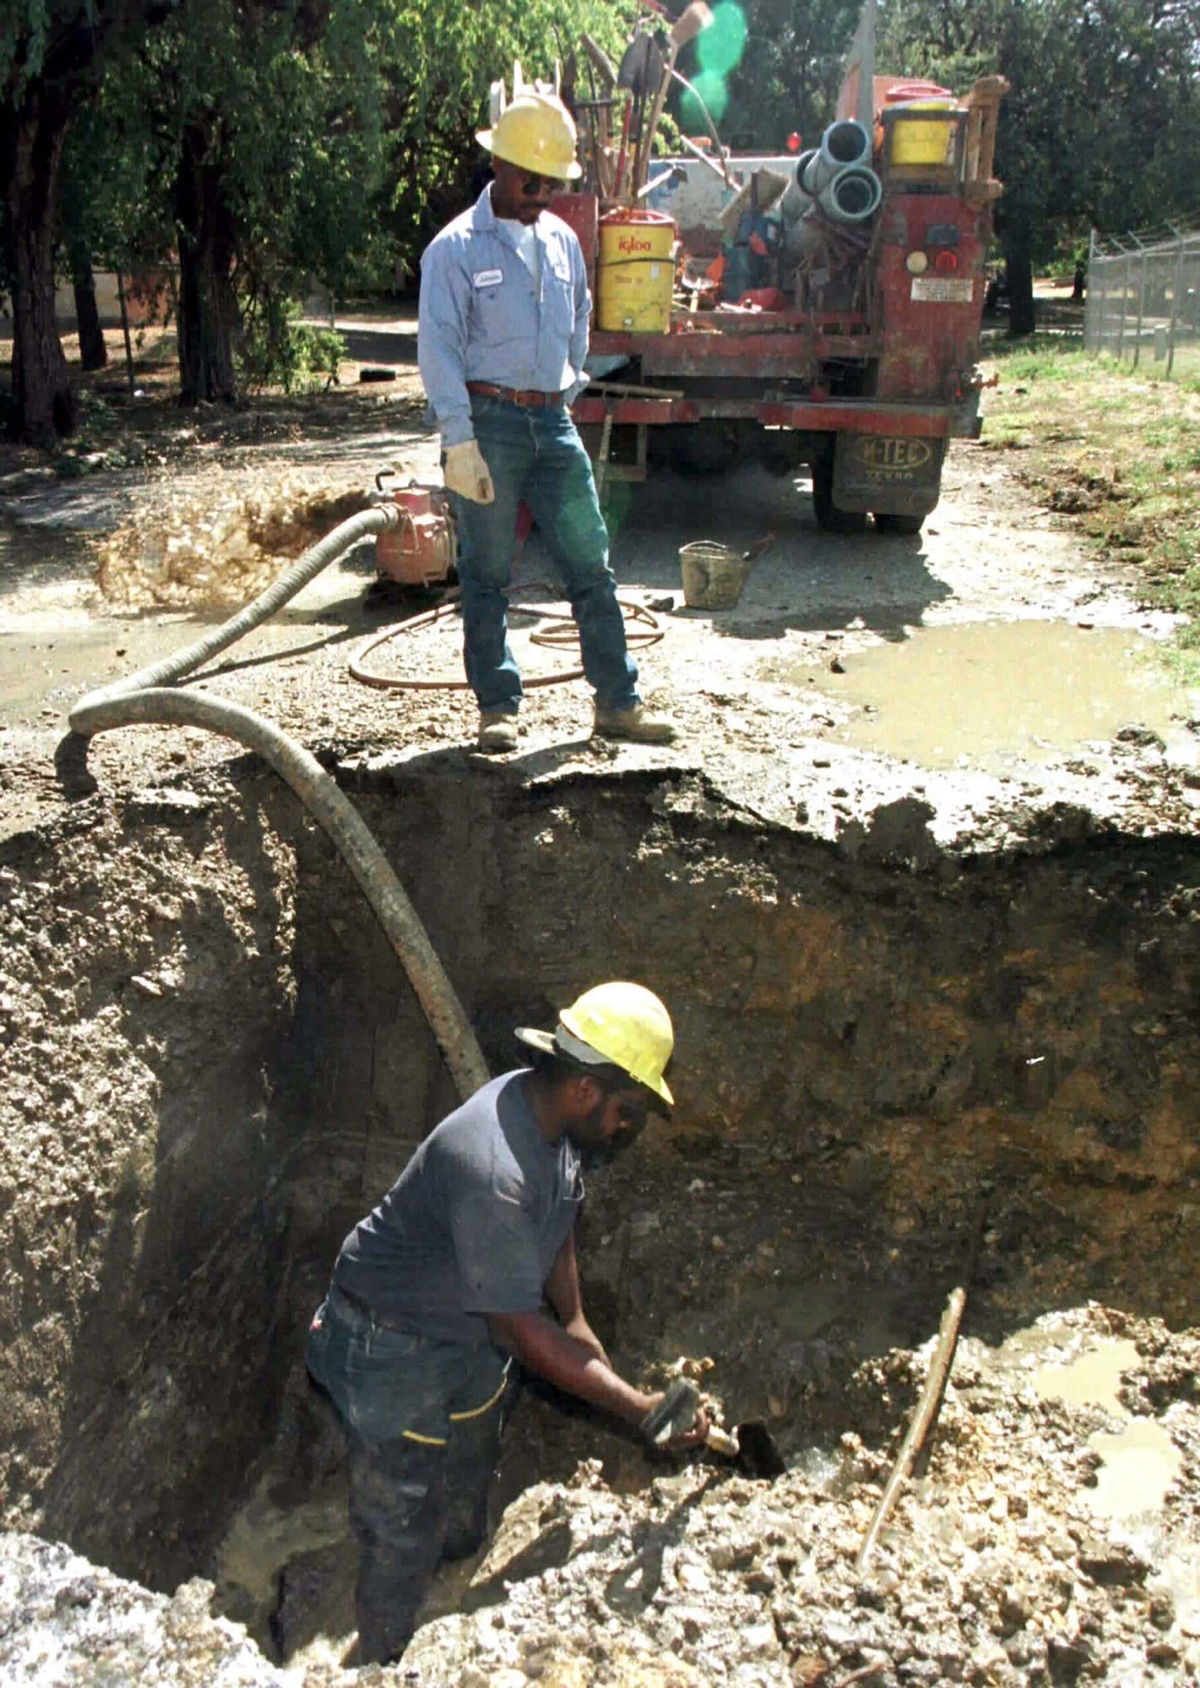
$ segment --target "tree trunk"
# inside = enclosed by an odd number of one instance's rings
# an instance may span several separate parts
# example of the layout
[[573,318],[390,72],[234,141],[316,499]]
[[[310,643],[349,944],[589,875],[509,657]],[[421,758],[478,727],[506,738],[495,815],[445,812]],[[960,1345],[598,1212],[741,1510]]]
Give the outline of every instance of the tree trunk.
[[93,270],[90,256],[85,250],[76,253],[72,266],[72,276],[82,367],[86,372],[105,368],[109,360],[97,303]]
[[1009,302],[1009,338],[1033,334],[1036,324],[1033,292],[1033,278],[1029,242],[1023,230],[1010,228],[1005,230],[1002,241],[1004,251]]
[[14,328],[12,379],[16,434],[23,442],[47,448],[73,429],[77,408],[58,331],[55,306],[54,246],[58,189],[62,150],[70,120],[68,106],[58,91],[35,84],[5,121],[0,157],[0,168],[8,167],[7,197],[13,280],[12,293]]
[[237,222],[225,199],[222,171],[214,144],[215,119],[191,122],[184,133],[175,194],[180,256],[179,323],[181,403],[233,402],[237,397],[233,358],[233,337],[240,321],[232,275],[236,249]]

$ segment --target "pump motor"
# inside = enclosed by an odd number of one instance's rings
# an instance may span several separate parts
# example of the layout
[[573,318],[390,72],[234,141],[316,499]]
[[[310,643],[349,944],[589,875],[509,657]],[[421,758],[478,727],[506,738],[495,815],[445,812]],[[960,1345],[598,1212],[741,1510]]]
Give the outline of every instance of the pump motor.
[[376,475],[376,489],[371,498],[371,504],[395,503],[401,515],[398,526],[375,536],[375,558],[377,575],[399,584],[429,588],[446,581],[454,569],[456,558],[456,532],[448,496],[443,488],[420,485],[416,480],[401,488],[394,471],[386,470]]

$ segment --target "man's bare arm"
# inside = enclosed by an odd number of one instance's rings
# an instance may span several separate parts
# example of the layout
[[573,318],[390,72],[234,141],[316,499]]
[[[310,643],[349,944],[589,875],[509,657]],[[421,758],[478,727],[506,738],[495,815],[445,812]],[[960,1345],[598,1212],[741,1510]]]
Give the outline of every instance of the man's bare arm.
[[567,1238],[558,1252],[545,1285],[546,1295],[564,1326],[582,1313],[581,1299],[573,1232]]
[[661,1393],[645,1394],[624,1381],[587,1343],[579,1340],[540,1311],[487,1315],[488,1323],[494,1342],[515,1354],[526,1367],[563,1390],[637,1424],[663,1399]]
[[583,1310],[582,1305],[573,1235],[569,1235],[556,1257],[545,1287],[546,1295],[566,1331],[595,1354],[605,1365],[612,1367],[603,1345],[592,1329]]

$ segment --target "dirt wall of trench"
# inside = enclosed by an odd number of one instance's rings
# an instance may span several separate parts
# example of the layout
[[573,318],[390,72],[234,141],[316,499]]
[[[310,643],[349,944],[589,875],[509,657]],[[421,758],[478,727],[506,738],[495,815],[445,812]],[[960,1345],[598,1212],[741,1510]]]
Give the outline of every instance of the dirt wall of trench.
[[[694,781],[652,776],[527,787],[499,778],[364,774],[353,794],[411,891],[498,1071],[513,1063],[512,1025],[550,1022],[554,1008],[597,979],[631,975],[662,993],[677,1022],[674,1120],[594,1184],[581,1249],[593,1310],[631,1365],[668,1352],[719,1352],[746,1408],[784,1406],[834,1349],[932,1329],[948,1284],[969,1273],[977,1335],[1091,1296],[1180,1324],[1196,1323],[1197,1157],[1198,848],[1189,841],[1098,840],[1011,860],[856,855],[762,826]],[[379,1195],[453,1094],[398,965],[349,877],[275,784],[238,763],[231,783],[79,804],[55,830],[4,845],[3,1156],[0,1184],[0,1421],[12,1426],[0,1454],[6,1513],[160,1588],[195,1570],[247,1482],[342,1233]]]
[[6,1522],[37,1526],[156,1588],[172,1588],[188,1574],[227,1508],[229,1490],[274,1420],[262,1373],[282,1270],[290,1157],[294,1152],[277,1099],[281,1038],[291,1025],[294,999],[294,852],[268,811],[274,790],[254,781],[200,792],[159,790],[80,804],[55,829],[7,842],[0,871],[4,934],[0,1026],[0,1472]]
[[[381,794],[365,776],[355,798],[399,862],[464,995],[495,1071],[517,1062],[512,1025],[552,1023],[554,1009],[600,977],[642,979],[666,999],[676,1021],[675,1116],[607,1177],[615,1209],[648,1177],[659,1201],[677,1209],[681,1183],[721,1175],[761,1181],[764,1201],[824,1202],[864,1238],[886,1239],[894,1271],[921,1280],[930,1262],[970,1261],[998,1321],[1097,1293],[1186,1325],[1200,1312],[1185,1264],[1200,1222],[1197,997],[1200,990],[1200,847],[1190,840],[1095,839],[1011,858],[865,856],[765,827],[691,780],[629,779],[527,788],[424,781]],[[378,1195],[433,1112],[411,1116],[405,1086],[378,1082],[394,1045],[395,997],[385,984],[356,1004],[354,1035],[374,1059],[344,1064],[329,1112],[343,1130],[363,1129],[361,1163],[374,1171],[346,1207]],[[359,925],[364,917],[348,904],[343,921]]]

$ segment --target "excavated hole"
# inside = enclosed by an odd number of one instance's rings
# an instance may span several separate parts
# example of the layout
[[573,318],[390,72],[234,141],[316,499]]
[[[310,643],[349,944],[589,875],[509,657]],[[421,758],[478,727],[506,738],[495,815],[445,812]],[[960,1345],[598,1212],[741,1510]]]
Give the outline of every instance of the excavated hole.
[[[542,1022],[586,983],[626,975],[660,990],[677,1018],[676,1117],[592,1187],[579,1244],[587,1304],[618,1365],[636,1378],[680,1356],[713,1361],[705,1376],[732,1422],[764,1418],[790,1462],[811,1461],[850,1431],[864,1448],[894,1449],[922,1369],[907,1362],[864,1373],[863,1359],[928,1341],[952,1286],[968,1282],[967,1331],[993,1345],[1043,1315],[1093,1301],[1178,1328],[1199,1323],[1196,1282],[1196,845],[1114,839],[1018,861],[845,861],[823,844],[758,828],[689,782],[648,776],[529,789],[429,775],[355,797],[407,882],[498,1072],[515,1063],[511,1026]],[[6,1103],[1,1434],[5,1516],[161,1591],[199,1573],[217,1581],[216,1609],[246,1622],[266,1652],[288,1655],[346,1612],[351,1578],[339,1436],[300,1363],[304,1332],[343,1234],[383,1191],[454,1094],[400,968],[331,848],[268,777],[238,762],[234,780],[78,805],[58,832],[9,842],[0,876],[9,935],[0,1024]],[[591,1458],[616,1493],[636,1493],[674,1466],[571,1403],[532,1389],[517,1408],[496,1505]],[[463,1585],[449,1576],[437,1598],[452,1608]]]

